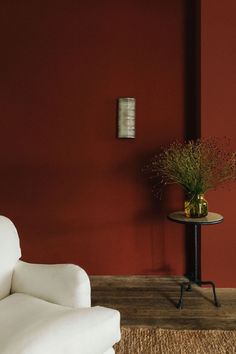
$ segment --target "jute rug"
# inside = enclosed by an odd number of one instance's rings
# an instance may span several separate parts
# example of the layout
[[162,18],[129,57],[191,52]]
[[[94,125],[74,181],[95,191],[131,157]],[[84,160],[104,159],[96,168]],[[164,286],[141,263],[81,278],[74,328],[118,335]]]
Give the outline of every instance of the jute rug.
[[122,327],[122,337],[120,342],[115,346],[116,354],[236,354],[236,330],[227,331],[221,330],[180,330],[149,328]]

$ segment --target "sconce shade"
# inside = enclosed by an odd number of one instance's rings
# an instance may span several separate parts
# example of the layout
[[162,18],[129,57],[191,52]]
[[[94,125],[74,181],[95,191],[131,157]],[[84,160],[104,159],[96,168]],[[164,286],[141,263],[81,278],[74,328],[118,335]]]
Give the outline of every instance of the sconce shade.
[[135,98],[119,98],[118,101],[118,138],[135,138],[135,114],[136,102]]

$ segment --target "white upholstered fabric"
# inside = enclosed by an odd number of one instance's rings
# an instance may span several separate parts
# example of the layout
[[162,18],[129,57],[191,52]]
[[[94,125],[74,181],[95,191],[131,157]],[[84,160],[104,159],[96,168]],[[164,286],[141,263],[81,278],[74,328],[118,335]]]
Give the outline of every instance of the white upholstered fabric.
[[110,348],[109,350],[104,353],[105,354],[115,354],[115,352],[113,348]]
[[19,244],[19,240],[17,232],[15,227],[11,221],[7,218],[3,216],[0,216],[0,300],[9,294],[11,286],[12,275],[14,267],[18,260],[21,256],[21,252]]
[[30,264],[19,260],[21,253],[17,231],[12,222],[5,217],[0,216],[0,354],[114,354],[112,347],[120,338],[120,315],[118,311],[102,307],[90,307],[90,284],[88,276],[82,268],[71,264],[53,265],[46,265]]
[[71,307],[88,307],[91,305],[90,300],[90,284],[89,279],[85,271],[78,266],[71,264],[44,265],[38,264],[32,264],[20,261],[18,261],[13,274],[11,292],[24,293],[41,298],[42,299],[53,303]]
[[0,301],[0,354],[101,354],[106,352],[115,342],[119,341],[120,337],[119,324],[120,320],[118,311],[100,307],[77,309],[73,309],[49,303],[31,296],[23,294],[13,294]]

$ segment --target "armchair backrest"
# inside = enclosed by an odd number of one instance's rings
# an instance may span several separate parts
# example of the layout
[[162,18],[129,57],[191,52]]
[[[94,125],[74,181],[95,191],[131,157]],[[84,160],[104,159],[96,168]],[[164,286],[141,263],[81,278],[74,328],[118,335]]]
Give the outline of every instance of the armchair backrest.
[[8,295],[9,295],[11,287],[11,282],[14,268],[17,262],[21,256],[21,251],[19,243],[19,239],[16,228],[12,222],[7,218],[3,216],[0,216],[0,300]]

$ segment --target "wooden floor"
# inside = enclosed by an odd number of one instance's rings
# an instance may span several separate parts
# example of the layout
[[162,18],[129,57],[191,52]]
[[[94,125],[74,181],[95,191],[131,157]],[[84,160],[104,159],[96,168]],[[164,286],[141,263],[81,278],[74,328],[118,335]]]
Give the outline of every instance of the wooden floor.
[[221,303],[221,307],[215,307],[212,301],[212,290],[209,288],[200,288],[194,285],[192,292],[184,292],[184,309],[180,310],[175,307],[179,297],[179,284],[187,278],[177,277],[139,276],[91,276],[92,296],[92,305],[101,305],[117,309],[121,314],[121,324],[124,326],[136,326],[145,327],[153,326],[161,328],[188,329],[236,329],[236,289],[217,289],[217,295]]

